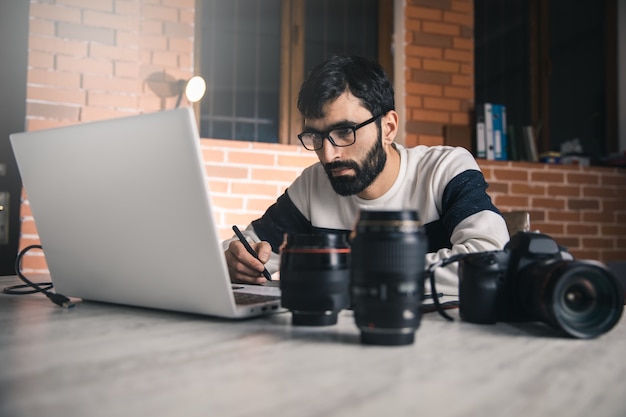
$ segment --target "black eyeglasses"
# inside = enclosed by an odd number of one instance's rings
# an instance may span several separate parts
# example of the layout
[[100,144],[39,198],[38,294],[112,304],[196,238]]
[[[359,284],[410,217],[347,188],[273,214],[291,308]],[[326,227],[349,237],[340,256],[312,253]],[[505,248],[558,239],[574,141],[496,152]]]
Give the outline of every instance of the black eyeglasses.
[[315,151],[323,148],[324,140],[326,137],[332,145],[336,147],[346,147],[355,143],[356,139],[356,131],[361,128],[379,119],[383,115],[381,114],[373,117],[361,123],[354,126],[344,126],[333,128],[332,130],[325,132],[303,132],[298,135],[298,137],[304,148],[311,151]]

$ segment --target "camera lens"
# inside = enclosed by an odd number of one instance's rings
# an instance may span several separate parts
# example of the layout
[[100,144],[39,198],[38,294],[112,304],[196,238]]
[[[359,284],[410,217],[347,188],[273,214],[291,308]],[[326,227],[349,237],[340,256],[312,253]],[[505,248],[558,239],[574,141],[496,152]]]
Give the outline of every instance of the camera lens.
[[280,273],[281,305],[292,312],[292,324],[297,325],[320,326],[336,324],[339,310],[349,307],[350,255],[350,248],[345,233],[329,233],[301,234],[286,234],[281,250]]
[[601,264],[585,261],[559,261],[537,266],[524,275],[523,281],[533,280],[526,295],[525,305],[530,314],[550,324],[571,336],[579,338],[591,338],[596,337],[610,330],[619,320],[622,314],[624,301],[623,293],[615,277],[605,268]]
[[414,343],[414,334],[420,323],[421,317],[420,308],[423,291],[424,268],[427,240],[416,211],[367,211],[361,210],[352,242],[351,295],[355,321],[361,332],[361,342],[365,344],[386,345],[405,345]]

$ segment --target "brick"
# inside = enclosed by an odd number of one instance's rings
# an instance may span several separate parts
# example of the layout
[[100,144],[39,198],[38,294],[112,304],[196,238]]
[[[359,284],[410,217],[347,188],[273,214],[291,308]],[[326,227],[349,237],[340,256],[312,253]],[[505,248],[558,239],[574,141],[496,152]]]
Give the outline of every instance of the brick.
[[443,58],[446,60],[457,61],[467,63],[472,63],[474,55],[472,51],[468,51],[452,49],[445,49]]
[[218,163],[226,162],[226,149],[219,149],[202,147],[202,151],[203,159],[206,163],[211,163],[220,162]]
[[493,193],[509,194],[509,185],[508,183],[496,182],[489,182],[489,185],[487,190],[490,195]]
[[609,223],[614,223],[614,217],[613,213],[601,212],[597,212],[582,211],[582,221],[585,222]]
[[518,181],[527,182],[528,180],[528,172],[522,170],[500,169],[493,169],[494,178],[501,180]]
[[412,120],[419,121],[425,121],[445,123],[449,123],[450,119],[450,116],[448,112],[429,110],[411,110],[411,116]]
[[472,15],[473,15],[474,11],[473,7],[474,3],[473,1],[465,0],[452,0],[449,9],[453,11],[462,12]]
[[77,89],[81,87],[81,75],[77,73],[73,73],[60,71],[48,71],[36,69],[29,69],[27,76],[28,83],[43,85],[59,88]]
[[566,181],[570,184],[599,184],[599,175],[587,174],[571,173],[567,173],[567,177]]
[[463,75],[453,74],[451,77],[450,84],[453,86],[459,86],[470,87],[473,91],[474,85],[474,80],[473,76]]
[[267,154],[258,152],[247,152],[229,151],[227,154],[227,162],[235,164],[245,164],[249,166],[256,166],[260,165],[273,166],[275,165],[275,155],[271,154]]
[[77,23],[81,21],[81,10],[74,8],[66,7],[62,7],[40,3],[32,2],[29,7],[29,15],[31,19],[36,18],[40,18],[46,20],[50,20],[62,22],[72,22]]
[[597,235],[599,230],[598,225],[596,224],[567,224],[566,229],[567,234],[576,235]]
[[411,18],[436,21],[441,21],[443,16],[443,11],[438,7],[434,8],[430,7],[425,7],[409,6],[411,7],[406,7],[405,12],[407,18]]
[[585,197],[608,198],[614,198],[619,196],[616,189],[607,187],[583,186],[582,189],[582,196]]
[[429,84],[449,85],[451,80],[451,75],[447,73],[435,72],[436,71],[414,70],[411,73],[411,80],[414,81]]
[[54,65],[54,54],[47,52],[40,52],[31,50],[28,54],[28,64],[30,67],[34,67],[46,69],[52,68]]
[[117,109],[107,108],[92,106],[86,106],[81,109],[81,116],[80,121],[83,122],[103,120],[122,117],[138,114],[136,109]]
[[452,112],[450,115],[450,120],[452,124],[467,125],[469,125],[471,118],[470,114],[466,112]]
[[154,5],[144,4],[142,10],[142,17],[145,19],[151,19],[160,20],[164,21],[177,22],[178,18],[178,13],[176,8],[172,7],[165,7]]
[[412,132],[417,133],[421,135],[431,135],[439,137],[442,136],[443,126],[437,123],[424,122],[412,121],[408,121],[406,124],[406,128]]
[[282,169],[258,168],[252,168],[252,173],[251,177],[256,181],[265,181],[286,182],[290,182],[294,175],[293,171]]
[[418,134],[418,143],[421,145],[432,146],[436,146],[443,145],[444,141],[444,140],[443,136],[428,135],[424,135]]
[[56,36],[60,38],[67,38],[77,40],[95,42],[111,45],[115,43],[115,30],[108,28],[91,26],[87,25],[62,22],[58,22],[56,29]]
[[547,191],[549,195],[557,197],[581,197],[581,188],[577,186],[572,186],[552,185],[548,185],[548,189]]
[[140,70],[138,64],[134,63],[120,62],[114,62],[114,68],[113,73],[114,77],[125,78],[131,78],[135,79],[140,78]]
[[236,194],[250,196],[265,196],[275,198],[281,194],[276,184],[271,184],[255,182],[233,182],[231,185],[231,193]]
[[230,186],[230,181],[229,179],[223,180],[225,179],[219,179],[213,178],[206,181],[211,193],[226,193],[230,192],[231,187]]
[[511,194],[520,194],[533,196],[542,195],[546,195],[546,189],[545,185],[539,185],[523,183],[511,183]]
[[430,33],[420,32],[413,34],[413,45],[419,45],[436,47],[445,48],[449,48],[453,46],[453,38],[449,36],[442,35]]
[[216,208],[225,209],[230,209],[235,210],[243,208],[244,199],[243,197],[239,197],[231,195],[219,195],[213,191],[211,198],[212,202]]
[[458,99],[438,98],[428,97],[424,97],[424,106],[426,109],[439,110],[454,111],[458,111],[460,107],[459,101]]
[[73,72],[74,71],[83,74],[93,74],[107,76],[113,76],[113,63],[107,59],[100,59],[81,57],[57,56],[56,61],[56,68],[61,71]]
[[65,89],[55,88],[48,86],[27,86],[27,94],[29,99],[52,103],[67,104],[84,105],[86,102],[86,96],[85,92],[81,90]]
[[96,2],[85,2],[85,0],[57,0],[54,2],[58,5],[62,5],[75,7],[83,9],[87,9],[104,11],[111,12],[113,11],[113,0],[99,0]]
[[113,29],[133,31],[138,31],[140,22],[135,16],[128,16],[121,14],[104,13],[102,12],[87,10],[83,10],[83,24],[96,27],[101,27]]
[[168,39],[165,35],[143,35],[138,40],[138,44],[140,48],[149,51],[167,51]]
[[141,92],[141,86],[142,80],[116,78],[110,77],[106,77],[95,74],[85,74],[83,77],[83,88],[89,90],[115,92],[122,93],[137,94]]
[[556,211],[547,211],[547,221],[564,222],[574,222],[576,223],[581,221],[581,212],[577,211],[567,211],[560,210]]
[[57,104],[27,102],[27,113],[29,116],[33,116],[54,119],[63,119],[73,121],[79,121],[80,108],[76,106]]
[[458,63],[444,60],[424,59],[423,66],[424,70],[429,71],[449,73],[458,73],[460,67]]
[[582,247],[593,249],[611,249],[615,248],[614,239],[610,238],[596,237],[582,237]]
[[28,40],[28,44],[31,51],[38,51],[50,53],[55,55],[59,54],[81,56],[87,56],[87,43],[68,39],[60,39],[52,37],[33,35],[31,34]]
[[600,227],[600,233],[598,233],[602,236],[622,236],[626,235],[626,225],[622,224],[618,225],[614,224],[602,224]]
[[32,38],[34,34],[43,35],[47,37],[54,36],[55,30],[55,22],[51,21],[39,19],[33,19],[29,21],[29,37]]
[[139,51],[138,47],[131,45],[124,46],[110,45],[106,45],[94,43],[90,43],[88,55],[93,58],[128,61],[136,64],[139,56]]
[[298,155],[278,155],[277,160],[277,165],[283,167],[293,167],[303,169],[312,165],[319,161],[315,153],[311,152],[310,154]]
[[246,168],[227,166],[210,165],[206,167],[206,173],[209,177],[224,178],[241,179],[245,179],[249,178],[249,170]]
[[556,172],[534,171],[530,171],[530,180],[533,182],[542,182],[555,183],[559,184],[564,182],[565,177],[564,173]]
[[265,198],[248,198],[245,208],[247,210],[255,212],[265,212],[270,206],[276,202],[276,196]]
[[[114,6],[114,11],[116,14],[127,15],[140,16],[141,4],[133,1],[115,1]],[[82,1],[84,0],[79,0]]]
[[182,10],[194,10],[196,5],[196,0],[162,0],[162,3],[164,6],[175,7]]
[[416,46],[408,45],[406,48],[406,53],[407,57],[431,58],[436,59],[443,59],[443,49],[436,47],[420,46]]
[[595,200],[587,199],[569,199],[568,202],[568,209],[573,210],[599,210],[600,206],[599,201]]
[[183,37],[192,38],[194,34],[194,30],[193,25],[186,23],[175,22],[171,22],[165,21],[164,26],[163,33],[168,36],[179,37]]
[[472,27],[474,22],[473,15],[466,13],[460,13],[445,11],[443,15],[443,21],[447,23],[459,24],[465,26]]
[[618,199],[607,199],[609,198],[601,200],[602,204],[602,207],[604,211],[613,212],[622,212],[626,210],[626,206],[624,198]]
[[566,208],[566,201],[562,199],[553,198],[549,198],[533,197],[532,200],[531,206],[535,208],[542,207],[540,208],[555,209],[562,209]]
[[494,204],[498,207],[507,207],[523,209],[530,207],[529,198],[525,196],[511,196],[497,195],[494,200]]
[[452,46],[454,49],[463,50],[473,51],[474,49],[474,42],[472,38],[453,37],[452,42]]
[[617,171],[615,175],[608,173],[601,176],[601,185],[607,185],[622,186],[622,187],[626,186],[626,172],[621,171]]
[[564,235],[564,224],[551,223],[537,222],[533,222],[533,227],[537,229],[542,233],[549,235]]
[[430,33],[442,35],[457,36],[460,34],[460,29],[459,25],[455,24],[451,24],[443,23],[436,22],[424,21],[422,25],[422,30],[426,33]]
[[115,108],[137,108],[138,100],[136,96],[119,94],[111,94],[96,92],[90,92],[88,95],[87,102],[89,106],[95,106]]
[[445,86],[443,90],[444,90],[444,96],[446,97],[466,99],[473,99],[473,89],[471,88],[453,87],[449,86]]
[[428,96],[441,97],[443,90],[440,85],[423,83],[411,82],[406,83],[406,90],[407,94],[415,94],[423,96]]

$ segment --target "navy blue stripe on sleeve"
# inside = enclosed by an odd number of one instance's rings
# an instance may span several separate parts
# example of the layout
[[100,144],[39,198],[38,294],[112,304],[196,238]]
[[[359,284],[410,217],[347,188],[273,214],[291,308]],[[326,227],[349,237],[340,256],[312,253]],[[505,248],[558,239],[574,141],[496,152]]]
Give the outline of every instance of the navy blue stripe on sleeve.
[[252,222],[255,232],[261,240],[268,241],[271,245],[273,252],[278,253],[280,247],[283,242],[285,233],[312,233],[312,227],[310,222],[299,210],[293,203],[286,192],[280,196],[274,204],[268,208],[261,218]]
[[494,212],[500,214],[499,210],[495,207],[486,191],[488,186],[481,171],[475,170],[467,170],[454,177],[447,185],[444,191],[442,199],[442,214],[441,219],[446,229],[451,234],[454,229],[461,221],[470,216],[484,210],[489,210]]

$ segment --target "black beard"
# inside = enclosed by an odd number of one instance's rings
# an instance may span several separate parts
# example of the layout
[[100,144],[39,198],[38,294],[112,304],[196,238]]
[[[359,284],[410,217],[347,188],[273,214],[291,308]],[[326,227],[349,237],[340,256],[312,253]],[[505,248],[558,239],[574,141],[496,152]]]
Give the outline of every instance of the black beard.
[[[366,156],[361,167],[357,162],[351,160],[347,161],[340,161],[329,163],[324,165],[325,170],[332,186],[336,193],[342,196],[349,196],[358,194],[368,187],[378,176],[385,166],[387,156],[383,149],[380,135],[375,144],[370,150]],[[355,174],[351,175],[333,176],[331,170],[338,168],[345,168],[354,170]]]

